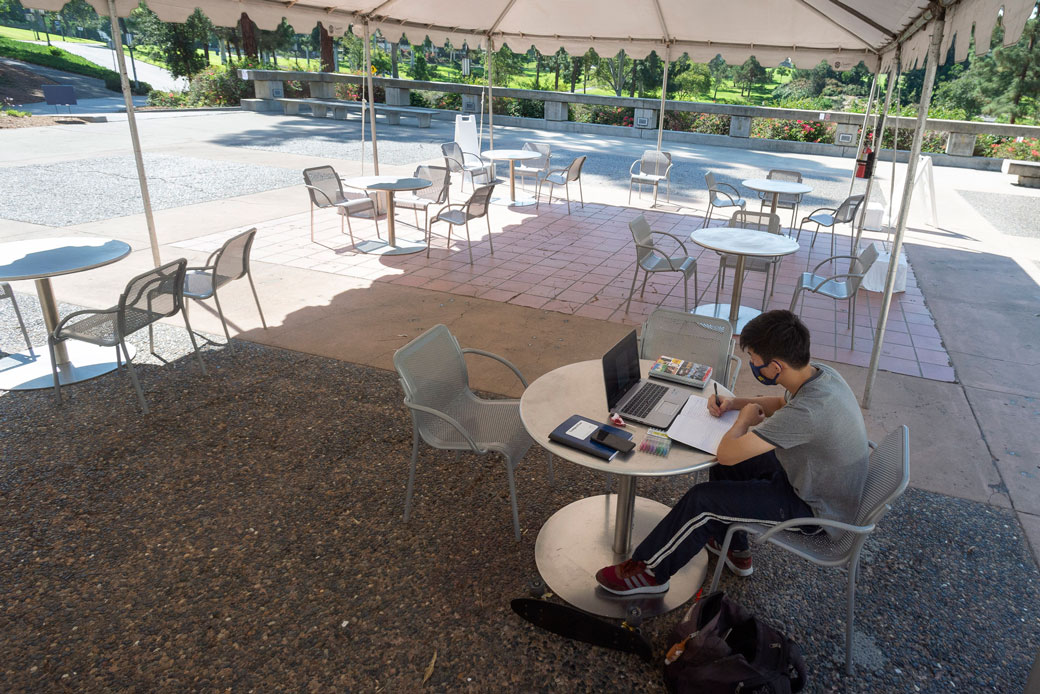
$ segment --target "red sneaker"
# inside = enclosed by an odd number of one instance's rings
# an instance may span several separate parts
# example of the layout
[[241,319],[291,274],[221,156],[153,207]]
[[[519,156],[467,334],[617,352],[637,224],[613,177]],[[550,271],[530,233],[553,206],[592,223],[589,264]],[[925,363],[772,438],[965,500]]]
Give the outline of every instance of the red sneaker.
[[617,595],[629,595],[662,593],[667,591],[669,587],[669,582],[659,583],[651,570],[646,568],[645,562],[630,559],[617,565],[605,567],[597,572],[596,577],[597,582],[606,590]]
[[[734,574],[744,577],[749,576],[753,573],[752,556],[750,550],[736,550],[730,549],[727,553],[725,560],[725,564]],[[714,539],[710,539],[706,546],[707,550],[717,556],[721,555],[721,547]]]

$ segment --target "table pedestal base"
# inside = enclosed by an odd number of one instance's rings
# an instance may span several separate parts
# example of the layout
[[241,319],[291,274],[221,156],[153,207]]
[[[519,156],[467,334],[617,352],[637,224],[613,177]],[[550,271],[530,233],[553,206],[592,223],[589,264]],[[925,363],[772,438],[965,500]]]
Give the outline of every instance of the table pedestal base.
[[[616,596],[598,587],[594,574],[602,567],[621,562],[629,557],[615,555],[612,550],[617,501],[617,495],[612,494],[585,498],[570,504],[556,512],[543,526],[536,541],[535,556],[538,571],[548,587],[570,605],[597,615],[613,618],[623,618],[631,605],[639,606],[644,617],[662,614],[681,606],[693,597],[704,581],[707,563],[707,551],[703,550],[670,579],[670,589],[664,594],[627,597]],[[635,547],[670,510],[666,505],[636,496],[631,544]]]
[[[52,366],[47,346],[34,347],[34,353],[25,351],[9,355],[0,361],[0,390],[29,390],[53,388]],[[69,340],[65,342],[70,362],[59,367],[59,381],[62,386],[91,379],[117,369],[116,347],[101,347],[87,343]],[[135,356],[135,348],[131,345],[127,345],[131,358]]]
[[[696,315],[711,316],[728,320],[730,315],[730,310],[731,304],[726,303],[722,304],[707,304],[696,307],[692,313]],[[761,314],[760,310],[742,305],[739,307],[738,316],[734,330],[734,335],[739,335],[749,321]]]
[[395,245],[390,245],[386,240],[368,239],[357,242],[354,248],[359,252],[376,255],[401,255],[418,253],[426,250],[427,246],[425,237],[409,238],[398,233],[395,239]]
[[537,202],[535,198],[531,196],[522,195],[518,195],[515,200],[511,199],[507,196],[495,196],[491,198],[490,202],[495,205],[517,207],[533,206]]

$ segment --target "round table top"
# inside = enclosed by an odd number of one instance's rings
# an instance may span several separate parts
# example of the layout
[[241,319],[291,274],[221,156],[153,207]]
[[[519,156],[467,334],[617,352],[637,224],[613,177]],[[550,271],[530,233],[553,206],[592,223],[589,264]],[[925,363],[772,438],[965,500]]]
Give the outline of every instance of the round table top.
[[804,194],[812,191],[812,187],[803,183],[789,181],[770,179],[747,179],[742,181],[742,185],[753,190],[770,193],[785,194]]
[[127,256],[132,250],[129,244],[113,239],[82,237],[55,237],[7,242],[0,245],[0,281],[11,281],[37,279],[89,270],[115,262]]
[[382,175],[378,176],[367,176],[344,179],[342,182],[345,186],[367,190],[390,191],[410,191],[417,190],[431,186],[433,181],[421,178]]
[[773,257],[791,254],[799,251],[799,245],[795,240],[788,237],[763,231],[744,228],[717,227],[705,229],[700,229],[691,233],[690,238],[693,242],[708,249],[728,254],[761,257]]
[[[663,457],[641,452],[637,448],[648,428],[630,421],[623,430],[632,433],[637,447],[628,457],[619,455],[609,462],[578,450],[549,440],[549,433],[570,416],[578,414],[599,422],[609,423],[601,358],[567,365],[545,374],[529,385],[521,397],[520,414],[525,427],[536,443],[564,459],[586,467],[610,473],[639,476],[666,476],[691,472],[708,466],[716,460],[714,456],[674,442],[667,457]],[[685,387],[679,384],[659,381],[699,396],[714,392],[712,380],[703,390]],[[641,373],[648,373],[654,361],[640,360]],[[733,395],[725,386],[718,384],[720,395]]]
[[515,160],[519,161],[537,158],[544,155],[538,152],[528,150],[516,149],[494,149],[481,152],[481,156],[493,160]]

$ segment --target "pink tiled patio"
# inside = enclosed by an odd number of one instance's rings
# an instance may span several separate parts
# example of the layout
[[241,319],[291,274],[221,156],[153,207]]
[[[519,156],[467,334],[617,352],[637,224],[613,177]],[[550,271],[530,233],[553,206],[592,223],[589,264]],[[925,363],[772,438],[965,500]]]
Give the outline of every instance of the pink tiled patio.
[[[449,247],[446,224],[434,225],[431,252],[387,257],[357,252],[340,232],[340,221],[333,212],[316,212],[316,243],[309,242],[309,214],[304,212],[261,223],[253,253],[254,260],[340,275],[364,282],[383,282],[626,324],[639,325],[656,307],[684,308],[680,273],[659,273],[649,278],[643,298],[637,293],[625,311],[635,267],[635,251],[627,222],[644,213],[652,228],[685,239],[688,252],[697,258],[699,284],[696,293],[690,279],[690,307],[714,302],[719,265],[717,254],[688,241],[690,233],[700,228],[704,218],[697,213],[674,213],[595,203],[573,204],[568,215],[566,203],[543,204],[536,208],[491,207],[491,239],[482,219],[471,223],[473,261],[471,265],[463,228],[455,229]],[[882,370],[947,382],[954,381],[954,370],[910,267],[905,292],[894,294],[880,364]],[[849,304],[806,293],[799,313],[813,333],[813,357],[861,366],[870,364],[873,330],[880,314],[882,294],[859,290],[855,341],[847,327]],[[829,256],[830,240],[822,230],[813,249],[809,250],[810,230],[805,231],[799,252],[783,259],[767,308],[787,308],[801,273]],[[765,274],[750,271],[745,277],[742,304],[760,307]],[[191,239],[174,245],[196,251],[211,252],[237,229]],[[374,237],[374,227],[369,220],[353,218],[356,238]],[[397,218],[398,230],[414,233],[412,212],[400,211]],[[847,252],[849,240],[847,229],[839,229],[835,252]],[[727,303],[733,279],[729,271],[720,299]]]

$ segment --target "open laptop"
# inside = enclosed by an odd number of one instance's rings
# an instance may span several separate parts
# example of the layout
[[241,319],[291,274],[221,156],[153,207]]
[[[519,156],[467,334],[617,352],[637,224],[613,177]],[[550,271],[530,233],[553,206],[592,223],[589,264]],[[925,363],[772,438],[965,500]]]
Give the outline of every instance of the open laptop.
[[624,418],[656,428],[667,428],[688,399],[689,393],[685,391],[641,378],[636,333],[634,329],[603,356],[602,361],[608,408],[610,412],[619,414]]

